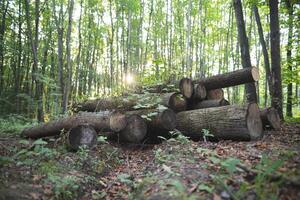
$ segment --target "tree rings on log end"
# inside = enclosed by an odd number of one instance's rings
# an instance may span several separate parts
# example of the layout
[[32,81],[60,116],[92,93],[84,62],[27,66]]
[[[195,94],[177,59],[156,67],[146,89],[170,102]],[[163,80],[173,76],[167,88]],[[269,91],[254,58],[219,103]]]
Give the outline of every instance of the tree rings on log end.
[[127,121],[127,125],[126,126],[120,133],[120,137],[123,141],[131,143],[141,143],[144,139],[146,135],[147,131],[147,125],[143,118],[138,115],[134,114],[127,117],[126,116]]
[[202,100],[206,98],[207,94],[207,93],[206,89],[204,85],[199,83],[200,84],[196,84],[195,86],[194,93],[194,98],[200,100]]
[[161,125],[162,123],[163,128],[167,130],[171,130],[175,129],[176,125],[176,115],[174,111],[170,109],[167,109],[163,111],[162,112],[160,115]]
[[111,130],[116,131],[114,132],[118,132],[125,128],[127,124],[126,118],[124,114],[117,112],[111,114],[110,119],[109,121]]
[[224,97],[224,93],[223,89],[215,89],[207,91],[207,99],[210,100],[219,99],[223,99]]
[[178,112],[186,110],[187,106],[187,102],[185,98],[184,98],[182,94],[178,93],[173,93],[169,99],[168,106],[169,104],[169,108],[170,108],[176,112]]
[[69,130],[68,135],[68,146],[73,150],[78,150],[79,147],[84,145],[88,147],[92,147],[96,144],[97,140],[97,134],[94,128],[91,126],[87,124],[82,124],[84,125],[79,125],[74,127]]
[[191,98],[193,94],[194,86],[194,85],[191,79],[187,78],[182,78],[179,83],[179,88],[182,95],[187,98]]
[[263,134],[263,129],[262,122],[260,116],[260,112],[258,107],[256,103],[250,103],[248,106],[247,114],[246,119],[247,117],[247,126],[251,140],[257,140],[261,138],[262,138]]
[[254,67],[252,67],[251,71],[252,77],[254,81],[258,81],[259,79],[259,72],[258,68]]
[[270,127],[274,129],[275,130],[280,130],[281,126],[281,120],[279,115],[276,109],[272,107],[268,107],[270,108],[266,108],[260,111],[260,116],[262,120],[264,128],[265,127]]

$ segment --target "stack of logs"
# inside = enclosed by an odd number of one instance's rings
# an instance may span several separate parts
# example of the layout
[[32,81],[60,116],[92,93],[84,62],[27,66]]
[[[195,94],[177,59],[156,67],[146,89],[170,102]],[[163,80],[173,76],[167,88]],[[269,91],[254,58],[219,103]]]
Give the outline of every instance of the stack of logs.
[[199,139],[203,138],[203,129],[207,129],[213,136],[215,140],[225,139],[241,141],[257,140],[263,136],[263,128],[269,127],[276,130],[280,129],[280,120],[275,109],[271,108],[264,109],[260,111],[256,103],[250,103],[246,105],[229,105],[229,103],[224,97],[223,88],[254,82],[258,81],[259,77],[258,69],[254,67],[239,70],[198,80],[192,80],[188,78],[184,78],[177,82],[174,87],[170,89],[169,85],[158,85],[152,86],[136,91],[136,94],[90,100],[74,105],[73,109],[77,114],[23,130],[22,135],[29,138],[38,138],[59,135],[63,129],[68,133],[67,141],[70,147],[75,150],[81,145],[94,146],[96,143],[97,134],[104,134],[110,138],[117,138],[119,142],[132,143],[137,143],[152,142],[162,137],[166,138],[170,137],[170,131],[177,129],[183,134],[193,139]]

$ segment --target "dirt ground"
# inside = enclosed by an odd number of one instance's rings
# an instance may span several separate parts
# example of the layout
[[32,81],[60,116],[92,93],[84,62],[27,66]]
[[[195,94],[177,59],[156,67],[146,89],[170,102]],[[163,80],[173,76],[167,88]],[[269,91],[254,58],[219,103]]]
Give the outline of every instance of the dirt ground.
[[211,199],[216,200],[225,199],[300,199],[300,124],[283,124],[281,131],[266,131],[262,140],[253,142],[245,142],[223,141],[217,142],[191,141],[182,136],[168,140],[156,145],[122,145],[106,141],[102,137],[98,138],[98,145],[90,150],[83,148],[76,152],[69,152],[64,145],[63,139],[57,138],[49,138],[44,140],[32,141],[25,140],[15,135],[7,135],[0,138],[0,199],[110,199]]

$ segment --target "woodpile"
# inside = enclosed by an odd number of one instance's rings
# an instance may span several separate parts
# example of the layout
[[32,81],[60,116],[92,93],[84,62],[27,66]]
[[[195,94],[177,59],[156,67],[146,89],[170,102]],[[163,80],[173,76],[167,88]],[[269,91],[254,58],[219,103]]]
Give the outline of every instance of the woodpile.
[[158,138],[167,138],[171,137],[170,132],[175,129],[192,139],[201,139],[206,137],[205,131],[210,133],[215,140],[221,140],[226,139],[240,141],[259,140],[263,135],[263,129],[267,128],[271,128],[276,130],[280,129],[280,120],[275,109],[271,108],[260,110],[255,103],[243,105],[229,105],[229,103],[224,97],[224,93],[223,88],[249,83],[257,81],[259,77],[257,68],[253,67],[239,70],[202,79],[194,80],[187,78],[182,78],[173,85],[167,84],[153,85],[149,87],[141,87],[135,92],[116,97],[102,98],[82,102],[73,105],[74,115],[42,124],[23,130],[22,135],[28,138],[38,138],[59,135],[64,129],[68,134],[68,144],[72,150],[76,150],[81,145],[85,145],[91,147],[95,145],[96,138],[96,134],[104,134],[109,133],[120,142],[129,143],[141,143],[154,141]]

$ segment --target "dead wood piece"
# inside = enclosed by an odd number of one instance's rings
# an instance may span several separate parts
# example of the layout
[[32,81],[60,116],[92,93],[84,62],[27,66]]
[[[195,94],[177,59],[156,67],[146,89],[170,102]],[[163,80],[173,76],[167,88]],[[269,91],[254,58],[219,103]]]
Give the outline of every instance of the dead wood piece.
[[223,99],[224,97],[224,93],[223,89],[219,88],[221,89],[215,89],[207,91],[207,98],[208,100]]
[[71,150],[78,150],[80,146],[85,146],[90,148],[96,145],[97,141],[97,133],[94,128],[88,124],[81,124],[83,125],[79,125],[70,129],[68,133],[68,140],[67,138],[68,145]]
[[269,127],[275,130],[280,130],[281,126],[281,122],[280,117],[276,109],[272,107],[268,107],[270,108],[266,108],[260,111],[260,116],[262,120],[264,129],[265,128],[269,128]]
[[217,107],[229,105],[229,102],[227,100],[223,99],[216,99],[212,100],[205,100],[198,103],[193,106],[193,109],[200,109],[213,107]]

